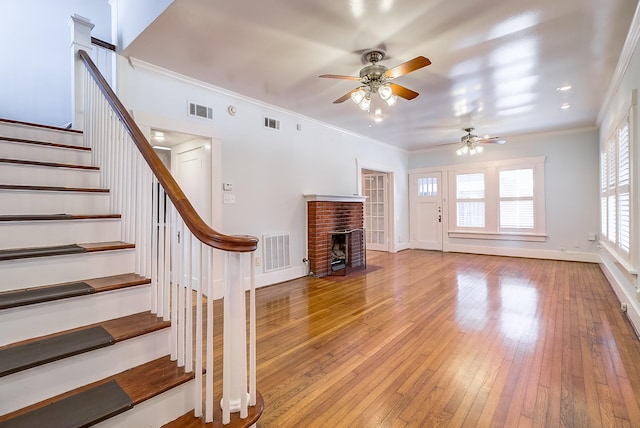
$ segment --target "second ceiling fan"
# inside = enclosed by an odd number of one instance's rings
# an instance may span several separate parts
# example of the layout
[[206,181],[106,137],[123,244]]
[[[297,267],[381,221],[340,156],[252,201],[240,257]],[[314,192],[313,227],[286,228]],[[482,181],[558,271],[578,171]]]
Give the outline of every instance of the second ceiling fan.
[[324,74],[318,77],[327,78],[360,81],[361,85],[335,100],[333,103],[341,103],[350,98],[364,110],[368,110],[371,102],[371,94],[377,93],[388,105],[393,105],[398,97],[410,100],[416,98],[419,94],[412,90],[392,82],[392,80],[416,70],[430,65],[431,61],[427,58],[420,56],[390,69],[378,63],[386,56],[385,51],[380,49],[372,49],[365,51],[362,55],[363,61],[371,63],[360,70],[359,76],[350,76],[331,74]]

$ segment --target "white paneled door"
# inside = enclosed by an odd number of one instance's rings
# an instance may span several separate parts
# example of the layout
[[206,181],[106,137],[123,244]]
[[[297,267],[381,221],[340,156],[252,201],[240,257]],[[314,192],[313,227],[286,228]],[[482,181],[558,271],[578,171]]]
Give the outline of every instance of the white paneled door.
[[410,173],[410,234],[413,248],[442,251],[443,220],[442,203],[442,176],[441,172],[432,172],[428,173]]
[[363,196],[367,197],[365,204],[365,222],[367,249],[372,250],[389,251],[388,240],[388,173],[369,171],[363,173]]

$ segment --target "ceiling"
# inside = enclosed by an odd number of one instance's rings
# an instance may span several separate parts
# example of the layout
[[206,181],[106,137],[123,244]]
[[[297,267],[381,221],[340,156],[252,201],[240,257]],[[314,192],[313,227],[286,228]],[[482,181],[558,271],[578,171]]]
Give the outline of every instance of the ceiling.
[[[147,62],[347,130],[409,150],[423,149],[433,145],[459,141],[465,127],[474,126],[479,134],[506,137],[525,133],[594,125],[637,5],[637,0],[288,0],[252,1],[175,0],[123,53]],[[430,58],[432,65],[393,80],[421,94],[412,101],[401,99],[392,107],[382,106],[383,121],[378,124],[349,100],[337,105],[332,102],[357,86],[357,81],[317,78],[322,74],[357,75],[362,67],[361,51],[378,47],[383,48],[388,56],[380,63],[391,68],[420,55]],[[573,86],[569,91],[558,91],[564,84]],[[560,109],[566,102],[571,108]]]

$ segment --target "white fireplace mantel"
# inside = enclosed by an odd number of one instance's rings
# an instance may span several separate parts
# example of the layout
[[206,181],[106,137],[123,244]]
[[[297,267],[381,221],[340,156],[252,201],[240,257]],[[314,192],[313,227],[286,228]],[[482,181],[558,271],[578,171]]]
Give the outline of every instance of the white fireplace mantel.
[[303,194],[305,200],[309,202],[365,202],[367,198],[366,196],[354,195],[332,195],[310,194]]

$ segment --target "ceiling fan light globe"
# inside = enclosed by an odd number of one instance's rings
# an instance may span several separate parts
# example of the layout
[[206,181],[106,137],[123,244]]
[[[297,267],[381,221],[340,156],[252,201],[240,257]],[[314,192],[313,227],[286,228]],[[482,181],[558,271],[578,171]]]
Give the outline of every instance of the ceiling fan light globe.
[[384,84],[378,89],[378,93],[382,99],[386,101],[387,100],[394,95],[391,88],[388,84]]
[[462,149],[458,149],[457,148],[456,153],[458,156],[462,156],[463,152],[463,150]]
[[477,153],[481,153],[483,152],[484,148],[480,146],[477,146],[475,149]]
[[384,101],[388,104],[387,105],[391,107],[391,106],[395,105],[395,104],[397,100],[397,96],[393,95],[392,94],[391,96]]
[[367,97],[364,97],[359,104],[359,107],[363,110],[369,110],[370,105],[371,103],[371,99]]
[[352,101],[357,104],[360,104],[365,97],[366,93],[365,92],[362,88],[359,88],[359,89],[353,92],[352,91],[351,97]]

